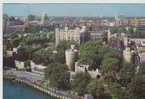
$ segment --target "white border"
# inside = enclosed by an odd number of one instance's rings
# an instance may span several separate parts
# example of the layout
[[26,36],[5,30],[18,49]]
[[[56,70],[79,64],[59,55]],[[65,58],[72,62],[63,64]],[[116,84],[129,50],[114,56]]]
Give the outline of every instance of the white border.
[[145,0],[0,0],[1,1],[4,3],[145,3]]
[[[3,99],[3,85],[2,87],[3,83],[3,36],[2,32],[3,34],[2,29],[2,17],[0,17],[0,98]],[[0,16],[2,16],[2,5],[0,2]]]

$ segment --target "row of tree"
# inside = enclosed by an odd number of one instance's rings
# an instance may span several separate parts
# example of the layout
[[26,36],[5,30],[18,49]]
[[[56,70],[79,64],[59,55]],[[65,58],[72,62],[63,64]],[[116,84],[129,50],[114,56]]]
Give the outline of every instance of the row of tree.
[[129,27],[131,28],[126,28],[122,27],[118,28],[115,27],[111,29],[111,32],[114,33],[127,33],[130,37],[137,38],[145,38],[145,32],[140,30],[136,28],[133,28]]

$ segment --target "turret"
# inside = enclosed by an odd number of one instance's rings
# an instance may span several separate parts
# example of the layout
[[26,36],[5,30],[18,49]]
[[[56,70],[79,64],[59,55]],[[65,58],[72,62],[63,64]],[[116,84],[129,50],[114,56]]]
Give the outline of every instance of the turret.
[[123,56],[125,61],[129,63],[131,62],[131,60],[132,56],[131,51],[129,47],[127,47],[123,52]]
[[111,33],[110,29],[108,29],[107,33],[107,37],[108,43],[110,41],[111,37]]
[[74,70],[75,66],[74,65],[76,56],[78,51],[75,49],[75,45],[71,45],[71,48],[66,50],[65,53],[65,58],[67,67],[68,65],[69,70]]
[[59,28],[56,28],[55,31],[55,45],[57,46],[59,44],[60,40],[60,35]]

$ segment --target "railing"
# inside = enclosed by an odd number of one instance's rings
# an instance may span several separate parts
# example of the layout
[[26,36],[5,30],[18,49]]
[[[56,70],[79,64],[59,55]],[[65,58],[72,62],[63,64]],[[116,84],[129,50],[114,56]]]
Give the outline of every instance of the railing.
[[4,75],[4,78],[10,79],[15,78],[16,81],[19,82],[26,84],[39,90],[40,91],[45,93],[54,97],[56,97],[60,99],[79,99],[78,96],[73,95],[69,95],[68,93],[58,90],[57,90],[53,88],[46,88],[41,85],[38,84],[34,81],[28,79],[24,77],[18,77],[10,75]]

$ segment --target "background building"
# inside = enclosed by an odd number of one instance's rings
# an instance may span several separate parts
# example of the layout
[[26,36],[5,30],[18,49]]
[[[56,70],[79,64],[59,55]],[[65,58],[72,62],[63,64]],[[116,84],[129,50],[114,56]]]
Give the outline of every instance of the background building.
[[143,18],[137,18],[139,19],[135,18],[130,20],[130,25],[133,26],[137,27],[140,26],[145,26],[145,19]]
[[69,29],[69,27],[65,27],[64,29],[56,28],[55,33],[55,41],[56,47],[59,43],[60,42],[65,40],[68,41],[74,41],[78,43],[79,44],[84,42],[88,40],[89,38],[89,34],[88,34],[85,26],[84,26],[81,28],[77,27],[73,29]]

